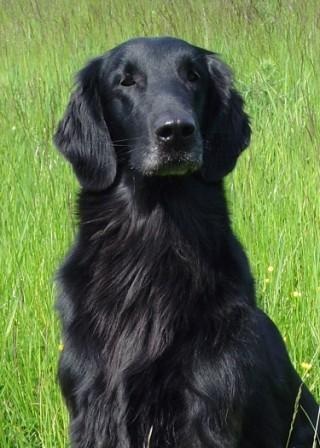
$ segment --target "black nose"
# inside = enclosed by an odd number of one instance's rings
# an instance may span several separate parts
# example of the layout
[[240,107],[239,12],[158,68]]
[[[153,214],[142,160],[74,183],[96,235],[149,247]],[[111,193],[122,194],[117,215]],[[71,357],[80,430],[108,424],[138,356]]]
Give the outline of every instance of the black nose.
[[195,124],[192,119],[178,119],[166,119],[160,123],[158,122],[156,126],[155,132],[157,136],[158,140],[164,143],[173,143],[179,141],[183,141],[193,136],[195,129]]

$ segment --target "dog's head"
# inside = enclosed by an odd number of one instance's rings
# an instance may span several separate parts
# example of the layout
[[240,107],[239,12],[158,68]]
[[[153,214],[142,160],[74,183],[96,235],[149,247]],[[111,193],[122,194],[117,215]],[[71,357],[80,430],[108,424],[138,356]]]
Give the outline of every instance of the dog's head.
[[118,171],[125,169],[144,176],[186,176],[199,171],[206,182],[216,182],[232,170],[241,151],[248,146],[250,139],[250,129],[248,117],[243,110],[243,100],[233,87],[231,72],[227,66],[219,60],[215,54],[174,38],[141,38],[128,41],[102,56],[91,61],[77,76],[77,87],[71,98],[66,112],[55,135],[55,144],[71,163],[82,186],[89,190],[103,190],[112,184]]

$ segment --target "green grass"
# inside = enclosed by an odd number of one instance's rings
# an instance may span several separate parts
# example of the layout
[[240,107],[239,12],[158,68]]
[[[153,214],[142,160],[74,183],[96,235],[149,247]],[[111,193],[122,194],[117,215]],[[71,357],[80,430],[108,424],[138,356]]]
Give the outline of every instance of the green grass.
[[[0,2],[0,112],[1,152],[0,163],[1,189],[0,314],[1,322],[0,349],[0,447],[5,448],[53,448],[66,446],[67,417],[55,379],[59,340],[59,328],[54,309],[54,273],[71,242],[74,229],[73,206],[77,187],[70,168],[54,150],[51,141],[54,128],[65,107],[71,89],[73,74],[90,58],[130,37],[141,35],[174,35],[219,52],[236,71],[237,85],[246,98],[247,108],[252,117],[253,137],[251,146],[242,157],[235,172],[227,181],[235,229],[247,250],[256,279],[259,302],[275,321],[285,337],[292,361],[314,394],[320,399],[320,174],[319,128],[320,18],[318,1],[271,0],[265,1],[238,0],[128,1],[40,0]],[[313,364],[310,370],[303,367],[304,362]]]

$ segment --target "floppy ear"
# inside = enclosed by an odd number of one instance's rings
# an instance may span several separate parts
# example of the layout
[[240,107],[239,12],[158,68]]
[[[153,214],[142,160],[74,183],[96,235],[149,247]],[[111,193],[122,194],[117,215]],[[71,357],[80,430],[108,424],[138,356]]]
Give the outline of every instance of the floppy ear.
[[71,163],[81,185],[88,190],[98,191],[107,188],[114,180],[116,173],[116,158],[110,135],[105,122],[103,115],[99,92],[99,79],[102,62],[102,58],[98,58],[91,61],[84,69],[80,71],[77,77],[77,86],[71,97],[64,116],[58,126],[54,139],[55,144],[62,153]]
[[216,182],[220,180],[234,168],[238,157],[243,150],[249,145],[251,132],[249,118],[243,109],[244,102],[241,96],[233,87],[231,72],[227,65],[223,63],[213,54],[207,54],[206,57],[210,77],[209,82],[209,95],[207,115],[206,133],[204,137],[204,156],[202,174],[205,180],[212,182]]

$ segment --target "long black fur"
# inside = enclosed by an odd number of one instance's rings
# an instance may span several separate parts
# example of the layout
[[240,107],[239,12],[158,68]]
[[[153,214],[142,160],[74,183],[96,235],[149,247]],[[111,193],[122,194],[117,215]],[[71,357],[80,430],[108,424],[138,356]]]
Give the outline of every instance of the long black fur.
[[[59,380],[70,414],[71,445],[75,448],[144,448],[199,448],[303,448],[317,446],[315,430],[319,408],[290,363],[284,344],[275,326],[255,304],[254,284],[245,253],[231,230],[223,186],[223,177],[233,168],[240,153],[249,143],[250,128],[241,97],[233,88],[230,70],[213,54],[176,39],[133,39],[92,62],[78,75],[77,87],[55,137],[57,146],[72,164],[81,184],[79,200],[79,229],[76,242],[59,273],[61,291],[58,307],[63,327],[64,347],[59,366]],[[195,134],[171,144],[157,142],[155,135],[160,117],[165,124],[177,115],[195,124]],[[177,176],[173,170],[187,167]]]

